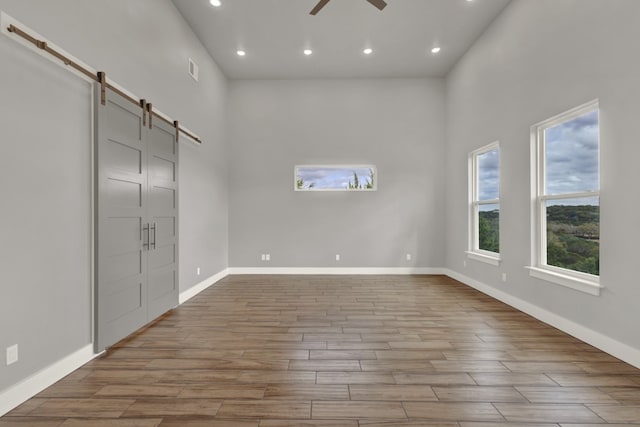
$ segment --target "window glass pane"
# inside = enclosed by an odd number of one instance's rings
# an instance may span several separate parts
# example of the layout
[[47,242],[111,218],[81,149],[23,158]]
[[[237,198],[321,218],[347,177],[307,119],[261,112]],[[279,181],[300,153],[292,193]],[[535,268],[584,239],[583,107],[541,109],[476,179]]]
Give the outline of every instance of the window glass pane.
[[545,130],[546,158],[546,194],[550,195],[599,190],[599,132],[598,109]]
[[297,166],[295,169],[296,181],[296,190],[305,191],[340,190],[347,191],[360,191],[375,190],[377,187],[377,178],[375,170],[375,166]]
[[547,264],[554,266],[591,274],[599,276],[599,221],[600,217],[599,198],[594,197],[590,198],[577,198],[547,201],[546,210],[547,232]]
[[499,151],[497,148],[477,156],[478,172],[478,201],[499,199]]
[[479,249],[491,252],[499,253],[499,211],[500,209],[498,204],[478,205],[478,243]]

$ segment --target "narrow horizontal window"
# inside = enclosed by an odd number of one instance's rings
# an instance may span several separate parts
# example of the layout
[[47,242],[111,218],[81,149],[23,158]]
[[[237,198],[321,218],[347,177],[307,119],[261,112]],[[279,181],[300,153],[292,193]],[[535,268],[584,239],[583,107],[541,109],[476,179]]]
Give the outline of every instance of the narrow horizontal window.
[[324,166],[296,166],[294,172],[295,178],[294,189],[297,191],[373,191],[377,190],[377,174],[376,167],[372,165],[342,165],[338,166],[326,165]]

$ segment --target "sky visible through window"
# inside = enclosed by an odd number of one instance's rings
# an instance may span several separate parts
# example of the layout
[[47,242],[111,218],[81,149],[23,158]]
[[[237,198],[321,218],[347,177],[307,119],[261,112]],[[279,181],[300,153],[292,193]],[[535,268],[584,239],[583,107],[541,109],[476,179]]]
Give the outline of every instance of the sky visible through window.
[[362,190],[373,188],[366,188],[368,181],[373,185],[375,170],[373,166],[305,166],[297,166],[296,171],[297,190],[348,190],[350,185],[354,187],[355,183],[354,172],[357,176],[358,185],[363,188],[356,188]]
[[486,203],[480,203],[476,205],[478,210],[477,222],[474,227],[478,246],[477,249],[494,253],[499,253],[499,235],[500,207],[499,203],[493,203],[487,204],[486,201],[499,199],[499,150],[498,147],[477,155],[476,159],[477,175],[477,201]]
[[[552,266],[599,276],[599,245],[600,235],[599,222],[600,218],[599,199],[599,123],[598,110],[596,109],[544,130],[545,154],[545,195],[567,196],[561,199],[548,199],[545,204],[546,238],[546,264]],[[576,194],[594,192],[594,196],[571,196]]]
[[499,149],[494,149],[478,156],[478,201],[499,199]]
[[599,136],[598,109],[545,130],[546,158],[546,194],[551,195],[599,190]]

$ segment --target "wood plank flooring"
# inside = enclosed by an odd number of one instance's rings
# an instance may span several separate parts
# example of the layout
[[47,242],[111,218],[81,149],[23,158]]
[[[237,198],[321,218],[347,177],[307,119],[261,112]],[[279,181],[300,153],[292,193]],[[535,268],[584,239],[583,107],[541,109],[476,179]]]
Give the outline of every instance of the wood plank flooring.
[[0,426],[71,427],[272,427],[303,426],[382,427],[405,426],[455,427],[551,427],[640,426],[640,370],[461,284],[444,276],[230,276],[110,349],[106,354],[81,368],[0,419]]

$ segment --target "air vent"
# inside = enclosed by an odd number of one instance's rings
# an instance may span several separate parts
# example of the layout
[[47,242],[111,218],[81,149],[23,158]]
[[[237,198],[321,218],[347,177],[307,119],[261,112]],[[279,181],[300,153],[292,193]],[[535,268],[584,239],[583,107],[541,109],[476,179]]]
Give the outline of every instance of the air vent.
[[189,59],[189,75],[196,81],[198,81],[199,72],[199,68],[197,64],[190,58]]

